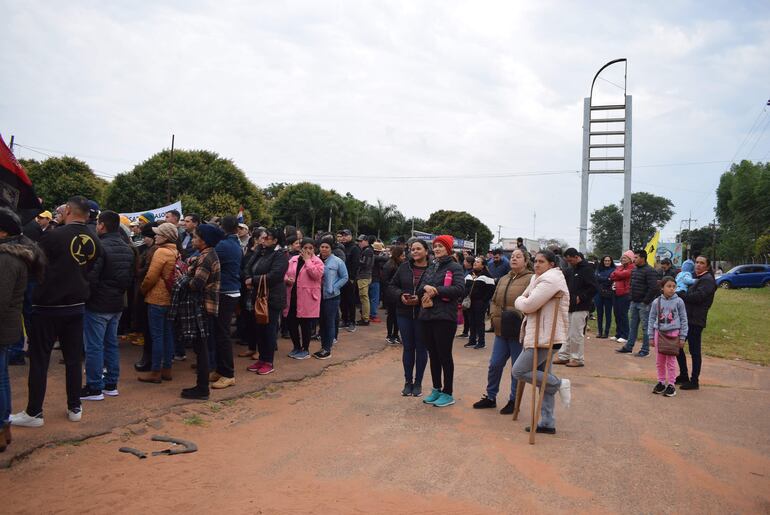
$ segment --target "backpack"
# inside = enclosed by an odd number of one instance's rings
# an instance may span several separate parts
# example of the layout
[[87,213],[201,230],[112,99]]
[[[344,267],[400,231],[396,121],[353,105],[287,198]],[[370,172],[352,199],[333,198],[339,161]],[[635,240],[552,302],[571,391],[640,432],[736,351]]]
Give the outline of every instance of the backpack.
[[174,267],[168,277],[164,278],[164,282],[167,289],[172,294],[174,286],[179,278],[183,277],[187,272],[189,267],[188,264],[183,261],[180,254],[178,254]]

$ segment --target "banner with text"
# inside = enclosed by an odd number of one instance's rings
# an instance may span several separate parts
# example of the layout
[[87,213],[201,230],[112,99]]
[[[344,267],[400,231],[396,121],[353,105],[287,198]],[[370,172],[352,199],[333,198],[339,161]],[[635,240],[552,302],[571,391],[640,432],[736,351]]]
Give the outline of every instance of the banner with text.
[[164,218],[167,212],[175,209],[182,214],[182,204],[180,200],[172,204],[158,208],[144,211],[131,213],[119,213],[123,216],[125,216],[132,222],[137,220],[139,216],[147,212],[151,212],[155,217],[156,221],[161,222]]

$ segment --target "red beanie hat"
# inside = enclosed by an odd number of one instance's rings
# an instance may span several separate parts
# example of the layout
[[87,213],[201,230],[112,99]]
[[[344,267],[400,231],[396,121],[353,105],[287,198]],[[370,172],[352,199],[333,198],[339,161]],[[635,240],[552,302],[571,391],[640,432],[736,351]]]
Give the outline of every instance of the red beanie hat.
[[448,254],[452,255],[453,249],[454,238],[450,235],[440,235],[433,240],[434,245],[438,243],[442,245],[446,248]]

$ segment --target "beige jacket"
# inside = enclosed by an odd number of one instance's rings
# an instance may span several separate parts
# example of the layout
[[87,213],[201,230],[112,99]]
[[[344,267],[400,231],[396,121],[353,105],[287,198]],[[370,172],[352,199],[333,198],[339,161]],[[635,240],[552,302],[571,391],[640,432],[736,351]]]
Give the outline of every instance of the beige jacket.
[[167,243],[157,247],[154,253],[147,273],[141,285],[141,292],[145,295],[145,303],[162,306],[169,306],[171,303],[171,296],[165,283],[165,279],[170,277],[173,272],[177,258],[179,254],[176,249],[176,245],[172,243]]
[[523,293],[530,283],[533,272],[529,270],[525,270],[517,274],[512,271],[500,278],[494,292],[490,306],[490,316],[495,335],[501,337],[501,319],[503,305],[505,305],[505,311],[517,311],[514,305],[517,298]]
[[[538,347],[544,347],[548,345],[552,328],[555,323],[556,325],[553,343],[566,343],[567,339],[569,323],[569,292],[564,275],[559,267],[555,267],[538,276],[533,276],[529,285],[521,296],[516,299],[514,307],[525,314],[520,336],[520,340],[525,348],[534,348],[535,341],[536,324],[538,320],[537,314],[540,309]],[[557,301],[559,306],[556,318],[554,321],[554,305]],[[560,291],[563,295],[558,299],[554,298]]]

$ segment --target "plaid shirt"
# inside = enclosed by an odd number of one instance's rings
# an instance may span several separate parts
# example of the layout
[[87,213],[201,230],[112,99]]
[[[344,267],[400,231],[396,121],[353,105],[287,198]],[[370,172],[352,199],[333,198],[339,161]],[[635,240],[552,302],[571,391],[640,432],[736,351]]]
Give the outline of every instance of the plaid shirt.
[[187,274],[191,277],[188,287],[191,292],[203,292],[203,303],[206,313],[216,317],[218,313],[220,282],[220,262],[217,254],[213,247],[208,247],[202,251],[200,255],[190,260],[190,267]]
[[166,317],[174,322],[174,335],[183,343],[191,343],[201,339],[205,340],[208,336],[206,318],[201,300],[201,293],[190,291],[189,286],[192,279],[188,274],[178,279],[173,288],[171,305]]

